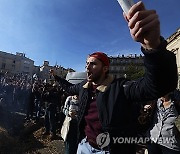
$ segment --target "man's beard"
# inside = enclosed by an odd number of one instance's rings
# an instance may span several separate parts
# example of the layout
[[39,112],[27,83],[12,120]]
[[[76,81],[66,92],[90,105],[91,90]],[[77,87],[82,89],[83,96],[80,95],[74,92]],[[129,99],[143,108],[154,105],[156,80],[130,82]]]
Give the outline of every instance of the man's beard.
[[[94,74],[92,73],[89,75],[87,75],[88,81],[91,82],[97,83],[101,78],[101,77],[103,73],[102,69],[100,72],[99,70],[99,72]],[[90,75],[90,79],[89,77]]]

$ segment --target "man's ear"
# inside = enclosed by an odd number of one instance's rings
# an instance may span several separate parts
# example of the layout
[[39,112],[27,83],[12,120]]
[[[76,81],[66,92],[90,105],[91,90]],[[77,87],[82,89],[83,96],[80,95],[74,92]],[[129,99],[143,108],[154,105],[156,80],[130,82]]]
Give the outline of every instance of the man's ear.
[[104,66],[103,69],[105,73],[109,70],[109,67],[108,66]]

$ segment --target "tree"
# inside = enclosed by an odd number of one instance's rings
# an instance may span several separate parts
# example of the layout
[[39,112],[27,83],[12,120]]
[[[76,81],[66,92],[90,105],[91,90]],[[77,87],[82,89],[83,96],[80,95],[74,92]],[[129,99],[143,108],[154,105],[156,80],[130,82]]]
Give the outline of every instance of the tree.
[[143,76],[144,75],[144,71],[143,67],[137,67],[137,65],[131,64],[130,64],[125,71],[126,77],[129,79],[134,80],[139,78]]

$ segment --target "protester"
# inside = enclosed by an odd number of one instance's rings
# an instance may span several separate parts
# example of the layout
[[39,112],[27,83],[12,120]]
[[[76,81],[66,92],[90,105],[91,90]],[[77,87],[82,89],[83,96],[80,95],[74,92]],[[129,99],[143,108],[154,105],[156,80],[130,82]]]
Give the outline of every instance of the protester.
[[151,140],[151,141],[148,145],[148,153],[151,154],[179,154],[180,152],[180,133],[176,126],[175,125],[175,121],[178,117],[180,113],[179,114],[177,109],[179,109],[180,107],[180,100],[178,101],[174,99],[173,101],[173,93],[170,93],[158,99],[157,103],[156,112],[155,112],[152,125],[147,134],[147,135]]
[[29,87],[28,88],[26,96],[27,101],[26,108],[26,116],[25,120],[27,121],[31,119],[33,119],[33,115],[34,107],[35,106],[34,103],[34,95],[33,90],[35,87],[35,85],[33,85],[33,88]]
[[[135,154],[135,144],[119,144],[114,142],[113,137],[132,137],[136,135],[136,131],[133,119],[132,108],[132,102],[137,101],[146,101],[158,98],[175,89],[177,85],[177,72],[176,59],[174,54],[166,50],[166,42],[160,36],[160,29],[158,16],[154,10],[146,10],[142,2],[139,2],[132,6],[128,13],[125,17],[127,20],[131,35],[134,40],[140,42],[142,47],[142,51],[144,54],[145,73],[144,77],[134,81],[128,81],[124,78],[116,79],[109,75],[109,60],[106,54],[98,52],[89,55],[86,62],[87,80],[73,86],[73,85],[57,76],[52,69],[50,72],[65,90],[73,95],[79,95],[78,128],[78,139],[79,143],[77,153],[80,154],[84,153],[88,154],[93,153],[118,153]],[[104,142],[108,146],[102,147],[103,143],[98,143],[105,140],[101,139],[97,142],[96,141],[98,135],[106,136],[106,140],[110,135],[110,143]]]
[[77,150],[78,145],[77,142],[77,120],[76,118],[78,110],[78,96],[74,95],[75,96],[68,96],[65,103],[63,110],[63,112],[67,117],[71,117],[71,121],[70,119],[68,126],[63,126],[62,128],[64,127],[68,127],[68,132],[66,132],[66,139],[64,140],[65,146],[65,154],[75,154]]
[[[67,117],[71,117],[71,119],[69,125],[67,127],[69,128],[66,136],[67,136],[65,142],[65,154],[75,154],[77,150],[78,145],[77,142],[77,115],[79,103],[78,102],[78,96],[76,95],[72,96],[68,96],[66,100],[63,108],[63,112]],[[66,79],[68,81],[73,84],[76,84],[82,82],[85,78],[86,80],[86,73],[84,72],[71,72],[67,74]]]
[[45,115],[44,123],[45,129],[44,135],[49,135],[50,133],[51,137],[49,137],[53,140],[57,138],[56,134],[57,124],[57,109],[58,105],[60,102],[59,98],[59,93],[55,84],[53,84],[53,86],[48,85],[46,90],[44,92],[44,96],[46,104]]

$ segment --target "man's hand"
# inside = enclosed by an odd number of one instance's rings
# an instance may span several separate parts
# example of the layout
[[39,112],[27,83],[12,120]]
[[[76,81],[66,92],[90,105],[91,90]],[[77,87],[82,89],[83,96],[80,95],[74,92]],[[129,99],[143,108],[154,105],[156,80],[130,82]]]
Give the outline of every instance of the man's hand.
[[69,112],[69,115],[73,118],[75,118],[77,114],[76,111],[71,109]]
[[131,35],[134,40],[141,43],[142,47],[143,47],[146,49],[155,49],[159,46],[160,42],[160,22],[157,15],[155,10],[146,10],[143,3],[140,1],[132,6],[129,11],[126,17],[125,12],[124,15],[125,19],[127,20]]

